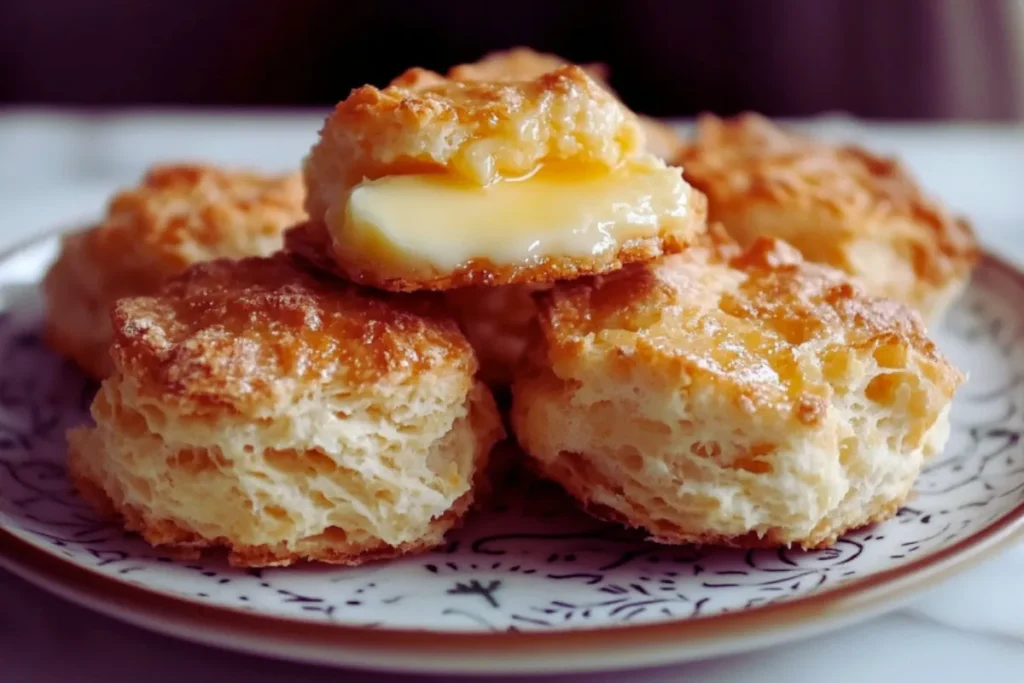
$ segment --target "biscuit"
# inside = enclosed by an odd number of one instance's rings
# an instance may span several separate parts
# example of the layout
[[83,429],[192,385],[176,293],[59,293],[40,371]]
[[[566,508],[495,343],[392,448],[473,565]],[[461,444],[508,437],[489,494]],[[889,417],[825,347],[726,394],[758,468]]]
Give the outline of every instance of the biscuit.
[[492,395],[474,376],[476,361],[467,341],[436,299],[414,295],[394,297],[319,278],[300,269],[290,257],[281,253],[271,257],[201,263],[165,283],[153,296],[121,299],[112,310],[114,373],[104,381],[91,409],[96,425],[70,431],[69,470],[80,491],[102,510],[119,514],[127,527],[152,544],[194,554],[205,548],[226,547],[231,563],[240,566],[284,565],[304,560],[351,564],[435,547],[471,505],[492,445],[504,434]]
[[321,219],[340,192],[365,179],[414,173],[446,172],[478,185],[487,185],[508,177],[517,178],[534,171],[540,164],[563,160],[614,166],[640,151],[643,141],[635,116],[577,66],[569,66],[523,82],[466,82],[452,80],[422,69],[411,69],[382,90],[368,84],[356,89],[332,111],[306,161],[307,209],[312,219]]
[[848,530],[890,517],[907,497],[924,462],[940,451],[949,435],[948,412],[953,393],[963,378],[927,337],[920,315],[895,301],[868,296],[852,279],[834,268],[805,262],[794,248],[771,238],[758,238],[745,252],[730,256],[731,246],[722,241],[607,276],[559,284],[538,299],[540,335],[531,345],[513,383],[512,425],[518,440],[540,472],[560,484],[593,514],[646,530],[654,541],[758,547],[791,546],[826,547]]
[[[532,79],[571,63],[556,55],[538,52],[526,47],[517,47],[506,50],[489,53],[476,62],[458,65],[449,70],[447,77],[456,80],[494,81],[520,81]],[[638,119],[644,132],[646,151],[666,160],[674,159],[683,148],[683,141],[671,126],[652,118],[640,115]],[[611,92],[608,82],[609,70],[605,64],[589,63],[581,66],[588,75]]]
[[978,246],[966,220],[953,216],[939,201],[926,195],[906,168],[894,160],[879,157],[857,147],[828,144],[788,132],[757,115],[749,114],[726,120],[704,115],[699,121],[696,136],[677,158],[688,181],[708,196],[710,220],[723,222],[732,235],[746,245],[761,235],[784,239],[799,249],[808,260],[827,263],[859,278],[871,294],[895,298],[921,311],[928,320],[937,320],[964,286],[978,257]]
[[567,66],[527,81],[455,81],[421,69],[410,70],[382,91],[369,85],[357,89],[331,113],[304,165],[309,221],[330,235],[331,257],[346,280],[390,291],[445,290],[458,287],[547,282],[614,270],[629,262],[648,260],[677,250],[704,229],[703,200],[686,185],[679,172],[642,150],[642,135],[635,116],[577,66]]
[[284,230],[304,217],[302,180],[298,173],[274,176],[199,165],[168,165],[152,167],[138,186],[118,193],[110,202],[104,220],[90,229],[63,237],[59,257],[48,272],[43,285],[47,311],[45,327],[49,345],[99,380],[111,372],[109,308],[117,298],[152,293],[166,277],[179,273],[192,263],[223,257],[235,258],[269,254],[282,247]]

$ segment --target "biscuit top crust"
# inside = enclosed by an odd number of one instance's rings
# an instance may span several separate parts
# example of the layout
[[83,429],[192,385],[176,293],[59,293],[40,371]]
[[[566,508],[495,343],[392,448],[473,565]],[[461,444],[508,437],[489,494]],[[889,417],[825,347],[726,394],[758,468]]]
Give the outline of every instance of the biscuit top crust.
[[[526,47],[518,47],[489,53],[476,62],[458,65],[448,70],[447,77],[456,80],[511,81],[528,80],[565,66],[571,63],[556,55],[538,52]],[[673,160],[684,146],[682,140],[671,126],[652,118],[640,115],[638,119],[643,130],[647,150],[662,159]],[[600,63],[588,63],[580,66],[587,74],[608,91],[614,93],[608,82],[609,72],[607,65]]]
[[302,271],[286,254],[271,257],[201,263],[165,283],[154,296],[121,299],[113,309],[114,359],[118,373],[136,379],[141,391],[198,412],[229,410],[252,416],[271,414],[307,397],[314,397],[329,384],[354,396],[386,391],[389,385],[415,380],[424,373],[446,369],[465,374],[467,387],[477,366],[471,347],[436,299],[421,295],[392,296],[321,278]]
[[963,378],[928,338],[919,314],[894,301],[866,296],[849,278],[834,268],[804,262],[799,253],[784,242],[762,237],[742,253],[717,230],[705,244],[651,264],[629,267],[613,274],[561,284],[539,298],[540,320],[549,362],[555,374],[565,379],[591,372],[603,362],[610,378],[627,377],[640,366],[645,375],[675,386],[689,385],[691,392],[709,391],[730,401],[752,417],[782,424],[812,426],[823,421],[831,395],[853,386],[870,372],[924,373],[947,402]]
[[66,238],[65,247],[78,260],[96,265],[95,277],[101,279],[100,289],[115,298],[122,293],[150,292],[164,277],[178,272],[193,262],[223,257],[230,258],[269,254],[281,247],[284,230],[303,219],[304,190],[300,174],[265,175],[247,171],[227,170],[205,165],[164,165],[151,168],[138,186],[118,193],[109,202],[106,217],[92,229]]
[[347,99],[338,104],[326,122],[304,165],[308,190],[307,209],[312,219],[321,219],[340,193],[365,179],[420,173],[447,173],[481,186],[531,173],[549,161],[612,166],[643,151],[644,139],[636,116],[577,66],[566,66],[529,80],[512,82],[455,81],[421,69],[410,70],[382,90],[369,85],[355,89]]
[[[451,68],[446,74],[449,79],[468,81],[490,81],[495,82],[531,80],[542,74],[552,72],[572,63],[554,54],[538,52],[528,47],[516,47],[505,50],[488,53],[476,62],[461,64]],[[591,78],[607,89],[608,67],[600,63],[579,65]]]
[[712,220],[719,219],[721,212],[743,210],[743,206],[765,201],[786,210],[799,211],[813,208],[826,211],[844,224],[849,235],[835,234],[838,241],[859,237],[858,233],[879,230],[881,239],[890,239],[892,227],[888,219],[902,219],[912,224],[912,228],[930,235],[929,241],[937,246],[935,254],[922,251],[915,255],[915,272],[930,282],[944,282],[953,273],[968,269],[978,258],[978,248],[968,222],[951,214],[940,202],[926,195],[909,171],[898,160],[880,157],[854,146],[828,144],[787,131],[761,116],[750,113],[724,120],[708,114],[699,119],[695,137],[676,159],[688,181],[708,196]]
[[122,249],[141,239],[146,245],[187,262],[223,257],[239,257],[251,255],[245,244],[251,236],[266,235],[276,236],[303,218],[304,190],[300,173],[265,175],[248,171],[223,169],[201,165],[164,165],[151,168],[137,187],[117,193],[109,203],[107,217],[93,236],[93,242]]

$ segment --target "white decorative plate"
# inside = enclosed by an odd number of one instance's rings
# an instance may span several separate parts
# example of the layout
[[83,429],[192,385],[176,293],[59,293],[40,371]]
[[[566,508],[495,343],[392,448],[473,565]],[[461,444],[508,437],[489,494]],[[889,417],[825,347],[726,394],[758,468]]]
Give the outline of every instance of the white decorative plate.
[[176,561],[95,517],[70,489],[64,473],[64,430],[84,420],[94,387],[41,343],[38,283],[57,246],[52,237],[16,250],[0,259],[0,525],[0,559],[8,568],[61,595],[131,622],[202,642],[310,661],[416,671],[564,671],[661,664],[770,645],[889,610],[912,593],[1012,540],[1024,526],[1024,457],[1022,404],[1024,385],[1024,275],[987,256],[968,291],[936,334],[943,349],[971,375],[952,410],[953,434],[946,451],[922,474],[914,499],[890,522],[849,535],[828,551],[740,551],[652,545],[634,534],[576,513],[563,497],[544,486],[513,484],[500,508],[473,518],[442,551],[355,569],[309,567],[248,571],[232,569],[217,557],[195,562]]

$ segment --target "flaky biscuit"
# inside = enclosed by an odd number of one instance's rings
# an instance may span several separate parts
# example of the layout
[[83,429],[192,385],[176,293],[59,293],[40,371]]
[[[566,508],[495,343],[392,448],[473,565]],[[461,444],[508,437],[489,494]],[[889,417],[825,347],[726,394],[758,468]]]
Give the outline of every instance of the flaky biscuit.
[[[567,60],[553,54],[538,52],[526,47],[516,47],[506,50],[488,53],[476,62],[458,65],[448,70],[447,77],[457,80],[500,81],[517,81],[528,80],[570,64]],[[645,135],[645,146],[647,151],[663,159],[674,159],[682,149],[683,141],[671,126],[652,118],[640,115],[638,119]],[[608,82],[609,70],[604,63],[588,63],[581,66],[591,77],[611,92]]]
[[383,90],[368,86],[357,89],[330,114],[304,165],[309,223],[305,231],[326,231],[329,238],[312,240],[330,245],[330,254],[342,276],[359,284],[392,291],[447,290],[460,287],[542,283],[608,271],[677,251],[705,228],[702,197],[684,182],[679,171],[644,151],[636,116],[576,66],[567,66],[526,81],[457,81],[418,68],[408,71]]
[[870,297],[841,271],[804,261],[792,246],[762,237],[743,253],[731,256],[728,243],[695,248],[656,263],[633,267],[608,276],[560,284],[539,299],[541,336],[532,344],[513,386],[512,423],[520,443],[543,474],[558,482],[595,514],[648,530],[654,541],[666,543],[710,543],[740,546],[827,546],[848,530],[892,515],[909,493],[924,462],[940,450],[948,436],[948,406],[962,378],[927,337],[920,315],[894,301]]
[[49,343],[95,378],[102,378],[111,372],[109,310],[115,299],[152,293],[165,278],[178,273],[192,263],[223,257],[235,258],[269,254],[282,247],[284,229],[302,219],[304,194],[300,174],[266,175],[199,165],[167,165],[150,168],[138,186],[118,193],[110,202],[103,220],[90,229],[63,237],[60,255],[47,274],[43,286],[47,304],[46,331]]
[[749,114],[725,121],[709,115],[700,119],[695,138],[677,158],[688,181],[708,196],[710,220],[721,221],[736,238],[746,245],[761,235],[782,238],[797,247],[807,259],[829,264],[859,278],[871,294],[895,298],[921,311],[929,321],[938,319],[965,283],[978,257],[978,247],[967,221],[952,215],[938,200],[925,194],[908,170],[899,163],[852,146],[832,145],[788,132],[760,116]]
[[473,501],[474,486],[502,429],[493,399],[484,385],[473,378],[476,362],[470,347],[439,301],[421,296],[392,297],[309,275],[284,253],[272,257],[202,263],[164,284],[153,296],[121,299],[113,310],[115,372],[104,381],[91,409],[97,426],[71,430],[69,468],[81,492],[96,504],[123,517],[125,525],[153,544],[193,552],[209,547],[227,547],[234,565],[283,565],[302,560],[349,564],[436,546]]
[[366,179],[414,173],[446,172],[485,186],[504,177],[520,177],[547,162],[568,160],[614,166],[639,151],[644,141],[635,116],[577,66],[568,66],[523,82],[455,81],[421,69],[412,69],[382,90],[368,84],[356,89],[331,112],[306,160],[307,209],[312,220],[322,220],[341,192]]

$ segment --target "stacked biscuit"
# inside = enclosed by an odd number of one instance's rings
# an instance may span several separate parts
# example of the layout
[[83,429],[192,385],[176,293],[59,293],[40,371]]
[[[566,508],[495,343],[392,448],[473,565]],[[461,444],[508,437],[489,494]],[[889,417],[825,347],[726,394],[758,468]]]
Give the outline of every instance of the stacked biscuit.
[[708,196],[712,220],[723,222],[732,236],[745,245],[764,235],[788,241],[809,260],[827,263],[857,278],[870,294],[900,300],[919,311],[929,320],[938,320],[964,285],[978,257],[977,245],[967,221],[950,213],[941,203],[924,193],[900,162],[877,156],[856,147],[828,145],[783,130],[758,115],[745,115],[725,122],[709,115],[699,120],[695,139],[676,157],[689,182]]
[[486,489],[489,452],[506,435],[492,391],[512,387],[508,422],[532,469],[558,483],[595,515],[644,529],[656,542],[823,547],[851,528],[888,518],[906,498],[922,465],[948,438],[948,407],[961,377],[929,340],[917,306],[932,315],[964,281],[977,254],[967,227],[924,196],[899,167],[861,152],[798,139],[758,119],[706,123],[689,143],[631,112],[603,85],[604,71],[517,49],[438,74],[413,68],[384,88],[359,87],[330,114],[304,165],[305,201],[292,178],[264,178],[196,168],[158,170],[113,204],[104,224],[68,240],[46,283],[52,344],[103,381],[92,407],[95,425],[70,432],[70,471],[82,495],[154,544],[190,554],[221,546],[238,566],[282,565],[305,559],[348,564],[435,547]]

